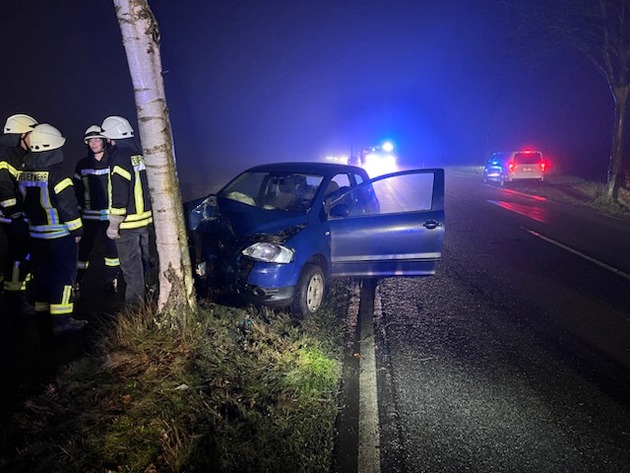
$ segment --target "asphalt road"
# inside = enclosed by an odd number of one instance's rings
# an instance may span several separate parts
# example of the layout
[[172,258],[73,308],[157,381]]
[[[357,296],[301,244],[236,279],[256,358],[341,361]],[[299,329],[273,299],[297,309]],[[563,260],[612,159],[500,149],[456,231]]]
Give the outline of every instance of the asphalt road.
[[630,223],[520,193],[517,187],[507,190],[483,184],[480,179],[447,172],[446,238],[442,262],[435,277],[420,279],[389,279],[378,282],[374,306],[380,423],[381,472],[630,472],[630,231]]

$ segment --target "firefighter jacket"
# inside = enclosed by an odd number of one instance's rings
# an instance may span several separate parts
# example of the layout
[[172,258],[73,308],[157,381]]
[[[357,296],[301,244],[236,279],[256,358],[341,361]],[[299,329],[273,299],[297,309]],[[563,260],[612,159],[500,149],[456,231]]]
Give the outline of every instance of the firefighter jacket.
[[5,223],[10,223],[12,219],[18,218],[23,215],[22,201],[17,182],[19,173],[22,169],[27,151],[19,145],[20,135],[16,134],[7,134],[0,137],[0,222]]
[[78,206],[72,179],[63,169],[63,154],[61,149],[28,154],[25,159],[25,168],[19,175],[19,189],[24,201],[24,210],[29,226],[29,232],[32,237],[38,239],[53,239],[71,235],[76,237],[82,235],[82,223],[79,213]]
[[107,150],[100,160],[95,159],[93,151],[89,150],[88,156],[80,160],[75,167],[74,184],[79,207],[81,214],[83,220],[104,221],[108,220],[109,210],[109,156]]
[[142,155],[138,146],[133,138],[116,140],[116,144],[110,148],[110,214],[125,217],[120,226],[121,230],[138,228],[146,226],[152,223],[152,214],[145,163]]

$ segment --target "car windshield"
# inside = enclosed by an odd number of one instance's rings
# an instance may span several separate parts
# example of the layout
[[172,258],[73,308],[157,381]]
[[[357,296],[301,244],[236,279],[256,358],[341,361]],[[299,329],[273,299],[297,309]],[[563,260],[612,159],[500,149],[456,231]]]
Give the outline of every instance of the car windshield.
[[244,204],[268,210],[281,210],[295,212],[305,212],[310,209],[318,189],[323,180],[324,176],[294,172],[246,172],[238,177],[224,188],[219,195],[220,197],[240,202]]

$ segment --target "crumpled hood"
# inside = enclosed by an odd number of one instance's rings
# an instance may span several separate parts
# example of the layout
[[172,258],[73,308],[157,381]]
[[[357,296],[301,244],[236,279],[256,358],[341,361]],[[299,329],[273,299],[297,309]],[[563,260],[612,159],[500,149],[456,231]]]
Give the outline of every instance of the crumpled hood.
[[234,201],[226,199],[221,199],[220,204],[220,215],[228,221],[234,233],[239,236],[270,235],[280,234],[286,230],[298,228],[306,225],[309,215],[304,213],[288,212],[281,210],[267,210],[254,207]]
[[63,153],[61,149],[60,149],[41,152],[31,152],[26,155],[25,160],[25,167],[28,169],[38,170],[48,168],[56,164],[62,163],[64,158]]
[[17,147],[20,142],[20,135],[18,134],[14,134],[10,133],[8,134],[4,134],[0,135],[0,146],[15,147],[16,145]]

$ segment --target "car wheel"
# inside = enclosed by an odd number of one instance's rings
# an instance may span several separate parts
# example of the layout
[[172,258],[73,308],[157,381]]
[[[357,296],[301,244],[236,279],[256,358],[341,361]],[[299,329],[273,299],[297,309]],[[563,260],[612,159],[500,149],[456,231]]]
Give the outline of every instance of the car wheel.
[[306,264],[302,270],[296,290],[292,307],[293,314],[300,318],[315,314],[321,306],[323,300],[325,285],[325,278],[322,270],[318,265],[312,264]]

